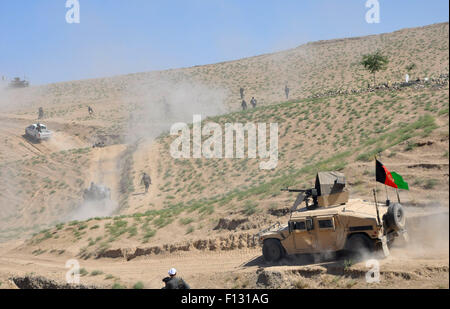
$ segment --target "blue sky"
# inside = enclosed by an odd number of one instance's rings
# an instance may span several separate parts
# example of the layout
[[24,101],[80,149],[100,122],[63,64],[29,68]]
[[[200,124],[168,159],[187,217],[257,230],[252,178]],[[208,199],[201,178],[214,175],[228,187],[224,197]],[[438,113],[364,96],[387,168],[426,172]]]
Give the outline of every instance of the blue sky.
[[159,0],[79,0],[81,24],[66,24],[66,0],[0,0],[0,75],[28,77],[32,84],[39,84],[181,67],[213,63],[257,55],[294,47],[312,41],[390,32],[403,28],[420,26],[448,21],[449,0],[379,0],[381,19],[380,24],[369,24],[365,22],[366,0]]

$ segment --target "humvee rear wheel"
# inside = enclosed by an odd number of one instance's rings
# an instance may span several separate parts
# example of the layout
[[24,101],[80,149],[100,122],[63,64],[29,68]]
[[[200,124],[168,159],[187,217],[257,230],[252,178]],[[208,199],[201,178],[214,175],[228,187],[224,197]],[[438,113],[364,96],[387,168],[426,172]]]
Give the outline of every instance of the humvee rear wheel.
[[361,234],[355,234],[357,235],[352,235],[347,241],[346,247],[346,251],[350,252],[351,254],[360,255],[370,252],[372,248],[371,245],[370,240],[368,237]]
[[279,261],[283,256],[284,255],[284,251],[279,240],[273,239],[268,239],[264,241],[263,248],[263,256],[266,261],[273,262]]

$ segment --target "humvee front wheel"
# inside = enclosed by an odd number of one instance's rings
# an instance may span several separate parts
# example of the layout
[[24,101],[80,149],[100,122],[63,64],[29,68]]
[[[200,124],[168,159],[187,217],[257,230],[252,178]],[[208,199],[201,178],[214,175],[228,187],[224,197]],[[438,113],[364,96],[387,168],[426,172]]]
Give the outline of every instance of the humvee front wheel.
[[264,241],[263,248],[263,256],[266,261],[271,262],[275,262],[280,260],[284,255],[284,250],[281,245],[280,241],[276,239],[268,239]]

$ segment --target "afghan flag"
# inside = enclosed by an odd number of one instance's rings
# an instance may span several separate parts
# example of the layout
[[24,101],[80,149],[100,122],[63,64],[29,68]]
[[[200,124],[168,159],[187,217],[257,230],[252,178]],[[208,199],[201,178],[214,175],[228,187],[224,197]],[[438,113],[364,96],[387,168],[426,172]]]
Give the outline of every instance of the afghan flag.
[[407,182],[404,181],[402,176],[395,172],[391,172],[392,178],[393,176],[394,181],[398,188],[399,189],[409,190],[409,186]]
[[400,189],[409,190],[409,188],[408,183],[407,183],[403,180],[402,176],[394,172],[391,173],[382,163],[377,160],[376,161],[376,181],[384,184],[391,187]]

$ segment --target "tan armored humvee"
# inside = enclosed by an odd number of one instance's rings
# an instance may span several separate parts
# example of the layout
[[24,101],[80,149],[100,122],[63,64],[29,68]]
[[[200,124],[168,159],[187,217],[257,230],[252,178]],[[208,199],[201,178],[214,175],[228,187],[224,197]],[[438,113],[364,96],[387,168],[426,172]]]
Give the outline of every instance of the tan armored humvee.
[[[395,237],[402,235],[407,238],[405,227],[405,216],[402,206],[398,203],[394,203],[389,206],[377,204],[357,199],[349,200],[349,194],[345,189],[345,176],[338,172],[317,173],[315,188],[307,190],[282,190],[300,193],[291,211],[291,215],[287,225],[276,224],[258,234],[260,240],[263,244],[263,256],[268,261],[278,261],[286,255],[295,254],[311,254],[343,251],[360,252],[365,250],[370,251],[382,249],[385,255],[389,254],[388,246],[392,243]],[[297,209],[304,201],[306,208]],[[314,203],[309,204],[311,197]]]

